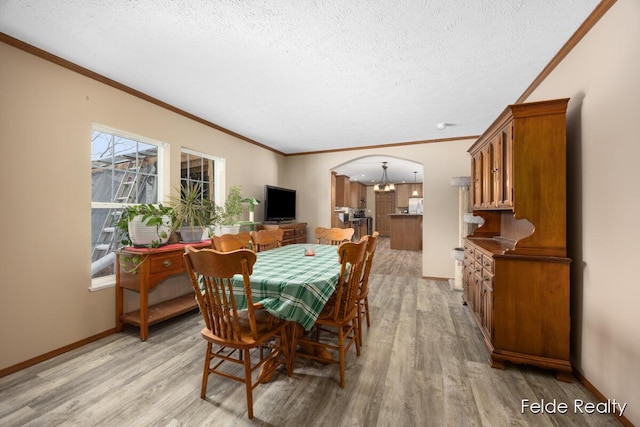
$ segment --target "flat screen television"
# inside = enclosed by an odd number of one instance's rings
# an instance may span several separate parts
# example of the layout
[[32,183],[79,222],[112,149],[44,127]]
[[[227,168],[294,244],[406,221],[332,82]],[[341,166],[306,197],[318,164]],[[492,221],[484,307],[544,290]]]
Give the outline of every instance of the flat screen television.
[[289,222],[295,220],[296,216],[296,190],[278,187],[269,185],[265,185],[264,190],[264,220],[267,222]]

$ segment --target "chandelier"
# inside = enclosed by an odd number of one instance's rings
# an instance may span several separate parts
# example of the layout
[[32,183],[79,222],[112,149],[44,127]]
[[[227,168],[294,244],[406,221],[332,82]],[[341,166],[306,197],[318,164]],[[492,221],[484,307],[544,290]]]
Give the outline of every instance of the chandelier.
[[387,162],[382,162],[382,167],[383,171],[382,176],[379,182],[374,185],[374,191],[384,191],[386,192],[391,191],[395,191],[395,185],[389,181],[387,174]]

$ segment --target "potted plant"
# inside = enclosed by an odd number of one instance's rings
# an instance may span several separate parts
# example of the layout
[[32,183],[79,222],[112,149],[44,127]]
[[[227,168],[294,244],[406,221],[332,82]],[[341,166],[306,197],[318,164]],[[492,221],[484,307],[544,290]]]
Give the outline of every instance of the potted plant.
[[216,205],[215,201],[209,199],[205,199],[204,201],[206,213],[208,220],[208,231],[209,237],[213,235],[220,235],[221,233],[220,228],[222,220],[222,215],[223,207]]
[[220,210],[221,226],[221,234],[234,234],[239,232],[240,226],[238,221],[243,212],[241,186],[233,186],[229,188],[226,201]]
[[210,206],[206,198],[203,197],[203,190],[200,183],[190,183],[181,187],[179,191],[179,195],[173,194],[169,196],[169,203],[173,209],[174,217],[174,231],[180,232],[181,242],[199,242],[206,238],[205,231],[210,223],[210,216],[209,212]]
[[254,222],[254,214],[255,206],[256,206],[261,202],[255,198],[251,197],[242,199],[242,203],[247,203],[249,214],[249,222],[252,223]]
[[121,242],[124,246],[147,247],[158,247],[167,243],[169,239],[172,228],[173,209],[169,206],[149,204],[139,204],[124,207],[122,214],[119,220],[116,224],[116,228],[122,233],[122,238]]

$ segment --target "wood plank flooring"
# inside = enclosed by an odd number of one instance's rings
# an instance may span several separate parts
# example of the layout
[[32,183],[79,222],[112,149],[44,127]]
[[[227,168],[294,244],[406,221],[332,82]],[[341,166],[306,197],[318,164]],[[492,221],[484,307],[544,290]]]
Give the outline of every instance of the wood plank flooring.
[[[460,293],[449,289],[449,282],[421,279],[421,252],[389,250],[388,239],[381,238],[371,278],[371,328],[364,328],[365,345],[359,358],[352,349],[347,359],[346,389],[339,388],[339,368],[303,359],[298,360],[291,378],[280,368],[271,382],[259,385],[254,392],[254,421],[247,419],[244,388],[242,384],[216,377],[210,378],[207,400],[199,398],[205,344],[199,334],[202,324],[200,314],[193,312],[151,327],[148,341],[140,343],[137,329],[131,328],[0,379],[0,426],[9,426],[324,426],[618,426],[618,422],[609,415],[573,413],[574,401],[598,402],[584,387],[575,381],[569,384],[556,381],[552,372],[512,365],[503,370],[492,369],[487,362],[488,354],[468,309],[462,305]],[[521,414],[521,400],[566,402],[570,407],[567,414]]]

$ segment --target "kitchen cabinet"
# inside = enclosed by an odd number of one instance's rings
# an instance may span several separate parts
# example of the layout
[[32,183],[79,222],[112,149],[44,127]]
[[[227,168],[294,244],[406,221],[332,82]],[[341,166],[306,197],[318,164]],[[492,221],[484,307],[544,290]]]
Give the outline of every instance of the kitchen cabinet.
[[513,122],[508,122],[495,132],[485,144],[472,152],[471,176],[473,176],[471,194],[473,207],[477,209],[490,209],[499,208],[510,209],[512,205],[512,183],[513,159],[512,155],[513,143]]
[[491,367],[504,368],[506,362],[526,364],[556,370],[558,380],[571,381],[572,369],[569,357],[570,325],[570,303],[569,260],[566,250],[566,108],[568,99],[509,105],[483,135],[468,150],[471,155],[472,196],[473,214],[484,218],[484,223],[465,239],[464,247],[463,298],[473,314],[489,350]]
[[349,207],[351,203],[351,186],[350,177],[343,175],[336,175],[335,194],[335,206],[340,207]]
[[353,181],[350,184],[350,204],[347,206],[357,209],[366,209],[366,199],[367,195],[366,186],[359,182]]
[[409,199],[412,193],[412,189],[410,184],[395,184],[396,192],[396,207],[400,208],[407,208],[409,205]]
[[414,184],[396,184],[396,206],[405,208],[409,206],[409,200],[412,195],[414,190],[417,190],[419,198],[422,198],[422,184],[418,183]]

